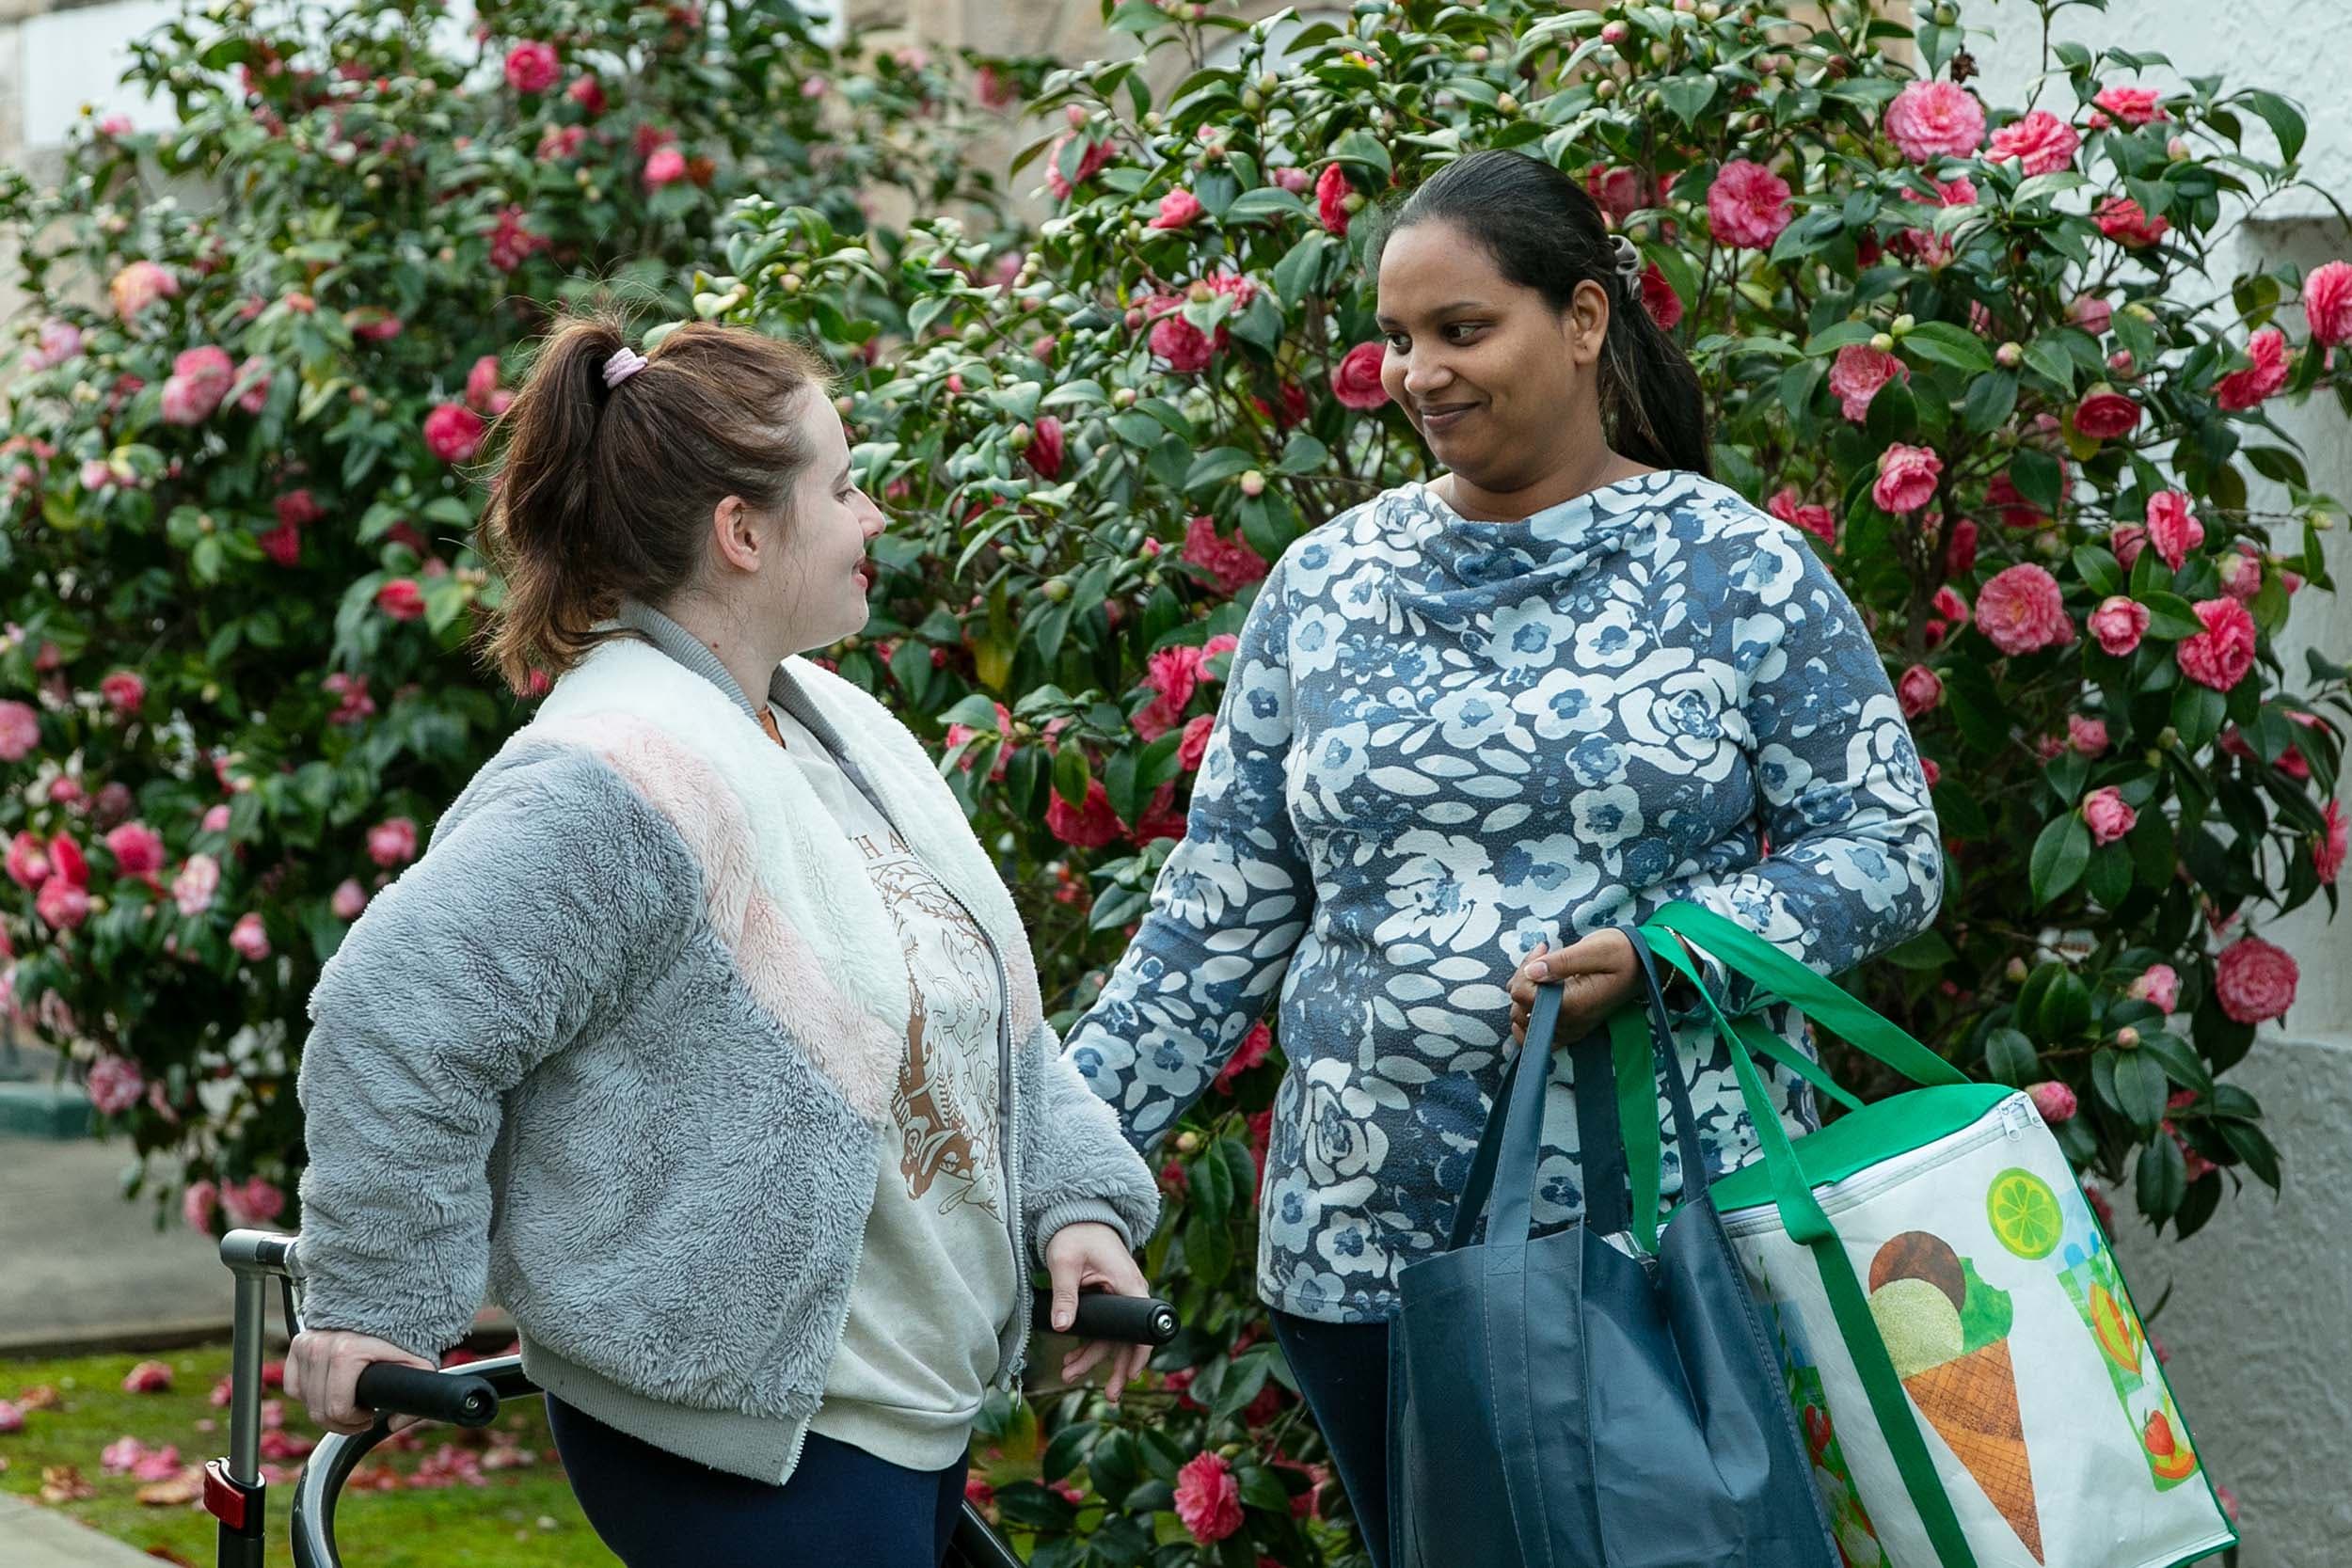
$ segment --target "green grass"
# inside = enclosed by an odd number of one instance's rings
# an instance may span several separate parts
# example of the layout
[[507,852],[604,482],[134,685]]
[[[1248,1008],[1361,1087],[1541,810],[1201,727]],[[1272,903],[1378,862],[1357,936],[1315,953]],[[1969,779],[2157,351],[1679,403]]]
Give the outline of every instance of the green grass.
[[[139,1355],[101,1355],[40,1361],[0,1361],[0,1399],[15,1400],[27,1388],[48,1384],[59,1392],[58,1407],[26,1413],[23,1431],[0,1436],[0,1492],[37,1497],[47,1467],[71,1465],[96,1492],[91,1498],[59,1505],[67,1515],[164,1560],[208,1566],[215,1561],[215,1523],[198,1505],[147,1506],[135,1499],[142,1482],[103,1472],[99,1455],[115,1439],[130,1434],[151,1448],[176,1446],[183,1464],[199,1464],[226,1450],[227,1411],[210,1404],[210,1392],[228,1369],[228,1349],[224,1345],[156,1355],[175,1370],[171,1392],[126,1394],[121,1382]],[[486,1485],[345,1494],[338,1509],[338,1535],[347,1568],[567,1568],[613,1562],[584,1521],[555,1461],[542,1406],[531,1400],[501,1415],[499,1425],[541,1457],[533,1466],[484,1473]],[[485,1437],[427,1426],[419,1450],[373,1455],[405,1477],[445,1442]],[[286,1531],[291,1485],[270,1488],[271,1564],[291,1564]],[[310,1438],[319,1435],[296,1404],[288,1403],[286,1430]]]

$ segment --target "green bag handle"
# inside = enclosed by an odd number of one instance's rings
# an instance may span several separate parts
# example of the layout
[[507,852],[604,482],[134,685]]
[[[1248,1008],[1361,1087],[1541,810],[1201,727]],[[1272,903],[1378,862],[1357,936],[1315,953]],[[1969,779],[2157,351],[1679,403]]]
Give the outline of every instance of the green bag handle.
[[[1697,983],[1705,1006],[1728,1046],[1743,1097],[1760,1142],[1776,1205],[1790,1238],[1812,1251],[1841,1338],[1854,1362],[1874,1417],[1943,1568],[1976,1568],[1976,1561],[1941,1481],[1845,1246],[1814,1194],[1742,1036],[1707,992],[1691,957],[1672,939],[1648,936],[1654,953]],[[1848,997],[1852,1006],[1924,1053],[1926,1049]],[[1791,960],[1783,960],[1820,985],[1827,985]],[[1716,941],[1692,933],[1721,958]],[[1725,922],[1722,923],[1743,938],[1749,935]]]
[[[1739,924],[1699,905],[1677,901],[1657,911],[1643,929],[1677,933],[1701,945],[1725,966],[1764,986],[1809,1018],[1915,1084],[1931,1086],[1972,1083],[1966,1074],[1831,981],[1820,976]],[[1672,953],[1651,942],[1669,962],[1680,958],[1679,943],[1669,943]],[[1676,965],[1706,990],[1688,962]]]

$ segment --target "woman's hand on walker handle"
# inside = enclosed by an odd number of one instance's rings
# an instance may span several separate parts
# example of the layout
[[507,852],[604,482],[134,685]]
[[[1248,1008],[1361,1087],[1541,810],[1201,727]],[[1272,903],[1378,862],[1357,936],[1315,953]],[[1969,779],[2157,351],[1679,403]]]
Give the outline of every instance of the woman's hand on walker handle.
[[[437,1364],[384,1340],[352,1330],[306,1330],[294,1338],[285,1363],[285,1392],[307,1404],[313,1420],[327,1431],[352,1435],[370,1431],[376,1416],[356,1402],[356,1386],[361,1372],[373,1364],[387,1362],[436,1371]],[[403,1417],[391,1420],[392,1431],[415,1424],[415,1418]]]
[[[1078,1296],[1088,1287],[1102,1286],[1118,1294],[1141,1297],[1150,1294],[1147,1281],[1116,1229],[1091,1221],[1064,1226],[1047,1242],[1045,1259],[1052,1282],[1052,1328],[1065,1331],[1073,1321]],[[1152,1353],[1152,1346],[1096,1340],[1082,1344],[1065,1358],[1061,1370],[1065,1382],[1077,1382],[1107,1358],[1111,1369],[1105,1397],[1117,1404],[1123,1389],[1144,1370]]]
[[1556,1041],[1576,1041],[1603,1022],[1632,994],[1639,981],[1638,963],[1629,939],[1620,930],[1613,928],[1596,932],[1554,952],[1539,942],[1511,981],[1513,1039],[1523,1045],[1538,985],[1555,980],[1563,982],[1563,999]]

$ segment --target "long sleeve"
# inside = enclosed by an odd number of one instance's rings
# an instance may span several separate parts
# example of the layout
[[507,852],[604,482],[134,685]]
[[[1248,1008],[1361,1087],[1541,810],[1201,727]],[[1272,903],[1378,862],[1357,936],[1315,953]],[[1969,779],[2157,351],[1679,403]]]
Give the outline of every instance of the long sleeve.
[[311,1028],[298,1075],[310,1163],[301,1183],[306,1318],[311,1326],[360,1330],[430,1357],[461,1337],[485,1296],[492,1204],[487,1164],[503,1118],[502,1097],[595,1020],[603,1003],[674,958],[698,909],[693,873],[674,828],[585,752],[559,752],[513,764],[478,782],[421,860],[376,897],[327,965],[310,1000]]
[[1227,689],[1194,789],[1185,837],[1162,868],[1146,917],[1092,1008],[1070,1031],[1065,1057],[1117,1113],[1127,1137],[1141,1149],[1166,1132],[1207,1086],[1275,996],[1312,911],[1315,886],[1288,816],[1284,784],[1294,720],[1284,589],[1286,556],[1263,585],[1232,656]]
[[[1751,737],[1747,748],[1769,854],[1744,870],[1689,870],[1648,890],[1640,900],[1645,911],[1677,898],[1696,902],[1740,923],[1821,974],[1839,974],[1926,929],[1940,905],[1943,880],[1942,849],[1927,778],[1880,656],[1853,606],[1810,548],[1791,544],[1799,577],[1788,596],[1740,617],[1733,633],[1733,659],[1746,685],[1740,709]],[[1770,1006],[1774,999],[1693,945],[1718,1002],[1734,1014]]]
[[1121,1123],[1060,1053],[1050,1026],[1041,1025],[1026,1055],[1023,1093],[1029,1133],[1024,1144],[1021,1187],[1030,1247],[1041,1262],[1053,1235],[1068,1225],[1088,1222],[1109,1225],[1133,1251],[1150,1239],[1159,1216],[1159,1194],[1152,1171],[1124,1136]]

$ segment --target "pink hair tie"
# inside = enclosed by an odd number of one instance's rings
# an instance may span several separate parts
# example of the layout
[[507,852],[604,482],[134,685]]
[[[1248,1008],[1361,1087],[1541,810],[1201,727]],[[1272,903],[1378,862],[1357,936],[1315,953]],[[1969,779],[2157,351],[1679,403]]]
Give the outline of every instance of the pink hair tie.
[[647,359],[625,345],[612,354],[602,366],[602,377],[608,389],[613,388],[646,366]]

